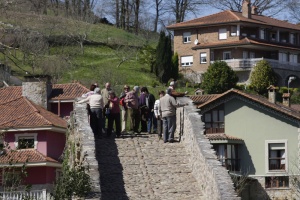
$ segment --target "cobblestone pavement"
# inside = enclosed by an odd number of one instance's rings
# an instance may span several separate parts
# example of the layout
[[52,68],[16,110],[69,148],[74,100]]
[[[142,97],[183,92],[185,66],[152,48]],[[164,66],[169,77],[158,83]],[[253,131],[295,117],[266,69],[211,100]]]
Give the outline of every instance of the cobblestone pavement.
[[188,163],[188,156],[182,144],[178,142],[164,144],[162,140],[159,140],[156,134],[148,134],[144,133],[139,135],[129,134],[124,135],[120,138],[105,138],[96,140],[96,154],[99,165],[102,200],[149,200],[201,200],[201,190],[195,179],[191,173],[191,169]]

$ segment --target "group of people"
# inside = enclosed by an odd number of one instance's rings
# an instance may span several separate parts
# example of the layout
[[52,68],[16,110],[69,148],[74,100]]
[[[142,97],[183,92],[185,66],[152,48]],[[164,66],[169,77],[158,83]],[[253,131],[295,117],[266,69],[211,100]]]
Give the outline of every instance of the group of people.
[[[127,133],[127,121],[130,121],[129,130],[135,133],[146,132],[150,134],[153,133],[157,133],[161,139],[162,135],[164,142],[174,142],[174,134],[176,127],[176,108],[186,105],[176,101],[176,97],[184,96],[187,93],[180,93],[175,91],[175,83],[173,80],[166,91],[159,91],[159,99],[156,100],[153,94],[149,93],[148,88],[144,87],[134,86],[132,90],[130,90],[130,86],[124,85],[121,95],[118,97],[112,89],[109,82],[105,84],[105,88],[101,90],[97,84],[92,84],[90,87],[90,92],[81,95],[86,98],[77,102],[78,103],[87,103],[87,109],[90,125],[95,135],[101,138],[105,131],[107,138],[111,136],[113,130],[113,126],[115,123],[115,131],[116,137],[120,137],[122,133]],[[107,127],[106,124],[106,119],[107,121]]]

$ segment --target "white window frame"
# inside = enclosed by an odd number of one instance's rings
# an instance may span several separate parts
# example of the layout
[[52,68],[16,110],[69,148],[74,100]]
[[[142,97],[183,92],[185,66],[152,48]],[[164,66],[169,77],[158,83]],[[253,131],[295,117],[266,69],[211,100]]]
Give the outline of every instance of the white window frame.
[[219,40],[226,40],[227,38],[227,29],[225,28],[220,28],[219,31]]
[[285,52],[279,52],[278,55],[278,61],[281,62],[286,62],[284,63],[288,62],[288,54]]
[[19,139],[25,138],[34,139],[34,149],[37,149],[37,143],[38,145],[37,136],[39,134],[35,133],[26,133],[22,134],[15,134],[15,140],[14,144],[16,149],[18,147],[18,143]]
[[191,32],[184,32],[183,35],[183,43],[191,43]]
[[248,51],[243,51],[243,59],[248,59]]
[[181,66],[184,67],[188,67],[193,65],[193,56],[181,56],[180,60],[181,62]]
[[[280,140],[266,140],[265,143],[265,169],[266,173],[277,174],[282,174],[288,172],[288,143],[287,139],[284,139]],[[285,169],[283,170],[269,170],[269,144],[273,144],[276,143],[284,144],[284,148],[281,148],[285,150]]]
[[[206,64],[207,62],[207,53],[206,52],[202,52],[201,54],[200,52],[200,64]],[[203,61],[202,62],[202,60],[203,60]]]
[[249,56],[250,59],[255,58],[255,52],[251,52],[250,51]]
[[[231,54],[231,51],[224,51],[223,54],[223,60],[227,60],[232,59]],[[226,54],[230,55],[229,57],[231,58],[226,59]]]

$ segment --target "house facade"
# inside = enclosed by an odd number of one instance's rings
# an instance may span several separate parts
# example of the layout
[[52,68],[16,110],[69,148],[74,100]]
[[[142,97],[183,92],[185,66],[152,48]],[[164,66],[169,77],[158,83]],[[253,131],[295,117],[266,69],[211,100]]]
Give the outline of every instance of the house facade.
[[[278,77],[279,81],[278,85],[286,85],[287,81],[290,76],[300,77],[299,67],[300,67],[299,59],[300,47],[300,26],[298,25],[257,14],[255,7],[251,7],[251,1],[243,0],[242,12],[229,11],[229,10],[203,17],[171,25],[166,28],[174,32],[174,52],[177,52],[179,56],[179,70],[184,74],[191,77],[197,82],[201,82],[201,76],[207,69],[210,64],[217,60],[224,60],[238,74],[241,83],[248,83],[249,76],[251,71],[257,62],[261,60],[267,60],[271,65]],[[293,85],[300,85],[296,80]]]
[[299,199],[298,186],[294,181],[299,179],[299,154],[300,116],[299,112],[283,104],[275,102],[275,90],[270,90],[270,96],[269,100],[260,96],[249,94],[236,90],[231,90],[219,95],[207,95],[191,97],[194,102],[200,110],[202,116],[202,120],[205,124],[205,135],[210,141],[222,165],[228,169],[230,174],[239,177],[247,177],[248,181],[252,183],[245,186],[244,193],[249,199],[266,199],[270,198],[287,199]]
[[47,199],[48,193],[52,190],[54,182],[61,172],[62,164],[62,156],[66,143],[67,119],[73,109],[73,103],[76,98],[90,90],[78,83],[62,84],[51,84],[49,77],[45,79],[40,78],[39,82],[27,79],[27,82],[23,82],[22,86],[11,86],[0,89],[0,131],[1,135],[0,142],[1,147],[0,154],[0,197],[11,194],[5,193],[6,189],[12,186],[10,175],[17,174],[21,174],[21,169],[25,164],[27,175],[23,180],[14,195],[18,194],[18,190],[20,190],[20,196],[24,185],[31,185],[31,191],[41,199]]

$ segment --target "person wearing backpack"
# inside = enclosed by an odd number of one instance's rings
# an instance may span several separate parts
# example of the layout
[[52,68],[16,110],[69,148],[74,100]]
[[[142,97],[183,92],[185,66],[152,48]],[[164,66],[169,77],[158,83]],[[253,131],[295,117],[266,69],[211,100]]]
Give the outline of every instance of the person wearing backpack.
[[128,109],[125,102],[124,102],[126,94],[130,91],[130,86],[126,85],[125,84],[122,92],[119,98],[120,99],[121,113],[121,132],[122,134],[126,133],[127,120],[128,114]]

